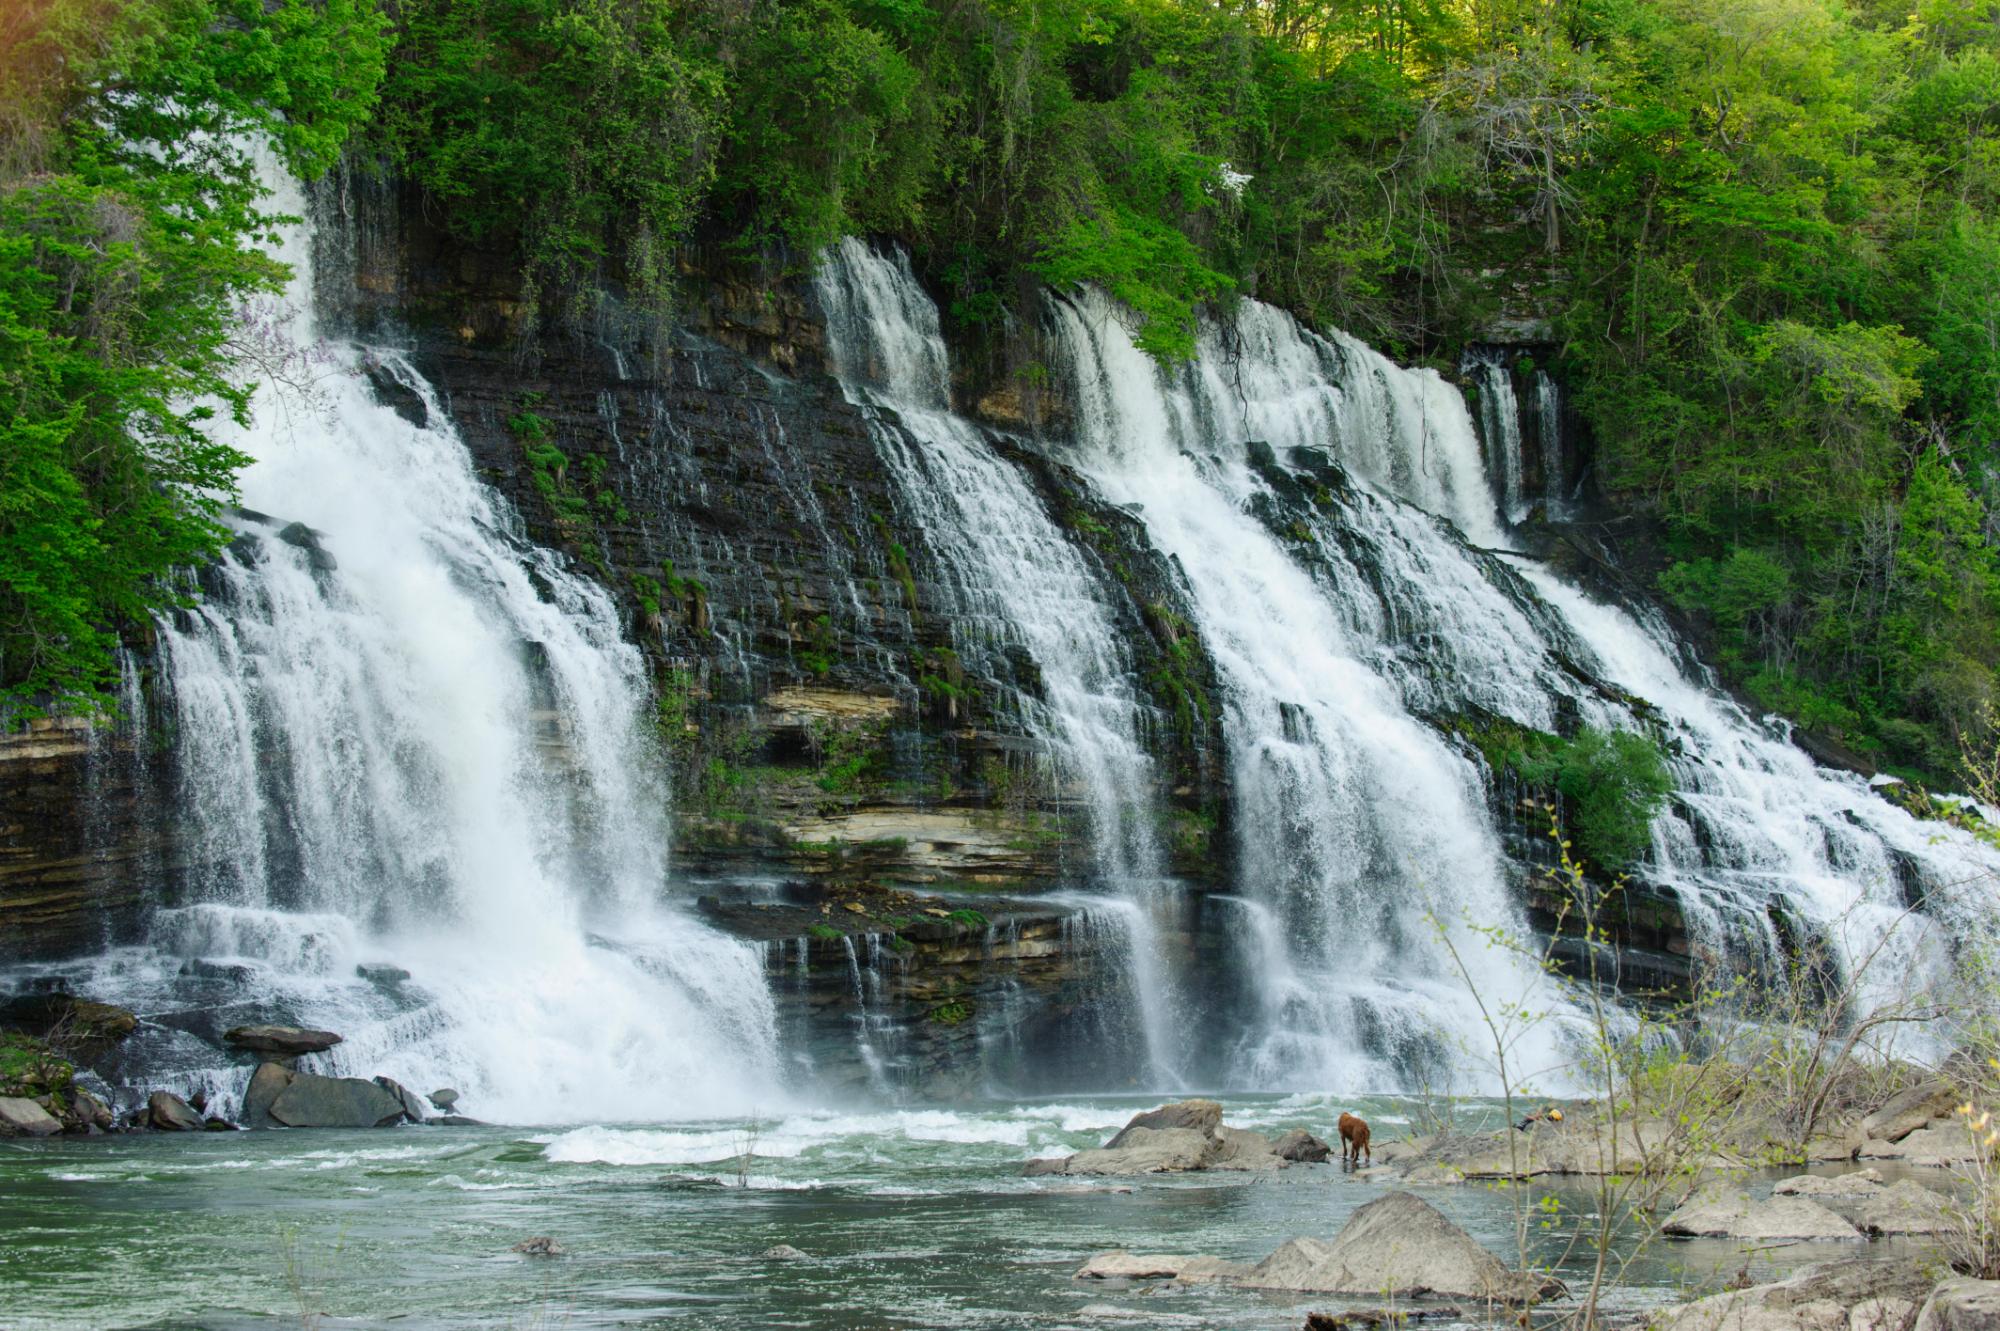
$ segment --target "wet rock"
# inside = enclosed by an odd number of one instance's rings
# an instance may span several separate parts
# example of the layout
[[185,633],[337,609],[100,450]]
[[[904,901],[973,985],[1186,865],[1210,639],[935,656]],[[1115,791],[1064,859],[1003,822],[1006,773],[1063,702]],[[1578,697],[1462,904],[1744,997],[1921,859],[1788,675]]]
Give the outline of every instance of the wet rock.
[[234,963],[220,963],[202,959],[192,959],[183,963],[178,972],[184,977],[216,980],[239,984],[249,982],[255,975],[255,968],[246,964]]
[[62,1123],[34,1100],[18,1097],[0,1097],[0,1137],[44,1137],[62,1132]]
[[1915,1264],[1858,1258],[1820,1265],[1784,1281],[1715,1295],[1663,1312],[1653,1321],[1653,1331],[1912,1331],[1931,1282]]
[[75,1121],[75,1130],[107,1132],[115,1126],[115,1117],[109,1105],[89,1091],[79,1087],[73,1087],[71,1097],[71,1112]]
[[411,1123],[422,1124],[427,1118],[425,1102],[400,1083],[391,1078],[379,1075],[373,1079],[377,1085],[397,1098],[403,1108],[404,1115]]
[[1858,1240],[1863,1237],[1855,1227],[1833,1211],[1805,1198],[1788,1196],[1756,1202],[1746,1193],[1726,1184],[1716,1183],[1703,1186],[1668,1217],[1661,1227],[1665,1234],[1683,1237],[1719,1237],[1746,1240]]
[[1952,1225],[1951,1205],[1945,1197],[1912,1179],[1905,1179],[1879,1191],[1859,1208],[1857,1219],[1860,1228],[1871,1235],[1888,1236],[1933,1235],[1947,1231]]
[[239,1130],[238,1126],[221,1117],[211,1116],[203,1119],[202,1130],[208,1132],[233,1132]]
[[1288,1162],[1278,1154],[1272,1141],[1261,1134],[1247,1130],[1232,1128],[1225,1125],[1218,1128],[1213,1136],[1218,1146],[1207,1168],[1237,1171],[1269,1171],[1285,1168]]
[[1295,1129],[1282,1134],[1272,1146],[1277,1155],[1288,1161],[1307,1163],[1319,1163],[1330,1159],[1331,1149],[1327,1143],[1307,1131]]
[[232,1028],[223,1035],[226,1042],[236,1047],[260,1053],[289,1057],[322,1052],[342,1043],[343,1037],[335,1033],[288,1026],[257,1025]]
[[309,527],[301,522],[293,522],[276,533],[278,539],[305,552],[310,566],[317,571],[332,571],[338,567],[337,559],[322,546],[326,534]]
[[1872,1196],[1882,1191],[1882,1174],[1873,1168],[1865,1168],[1833,1177],[1803,1175],[1785,1179],[1776,1184],[1773,1189],[1774,1195],[1855,1199]]
[[270,1104],[269,1116],[288,1127],[351,1128],[387,1127],[401,1121],[405,1115],[401,1100],[373,1082],[357,1078],[335,1078],[295,1073],[293,1079]]
[[552,1257],[566,1255],[566,1250],[555,1238],[548,1236],[537,1236],[519,1242],[514,1245],[512,1251],[528,1256]]
[[1530,1302],[1562,1292],[1561,1283],[1538,1275],[1513,1271],[1428,1203],[1408,1192],[1392,1192],[1356,1210],[1331,1243],[1305,1237],[1287,1242],[1238,1282],[1251,1288],[1396,1297],[1432,1295],[1461,1296],[1511,1303]]
[[201,1115],[179,1096],[165,1091],[156,1091],[149,1096],[147,1106],[151,1127],[163,1131],[202,1131],[204,1121]]
[[401,967],[383,964],[360,964],[356,966],[356,976],[376,983],[387,984],[400,983],[412,979],[411,972]]
[[448,1114],[429,1120],[431,1125],[454,1126],[484,1126],[484,1121],[462,1115]]
[[1878,1109],[1861,1120],[1858,1130],[1863,1141],[1897,1142],[1940,1116],[1949,1114],[1957,1101],[1951,1087],[1942,1080],[1933,1079],[1895,1094]]
[[245,1093],[242,1110],[242,1124],[247,1128],[271,1128],[284,1126],[270,1115],[271,1106],[299,1074],[278,1062],[266,1061],[257,1068]]
[[439,1110],[450,1110],[460,1098],[460,1094],[457,1090],[449,1088],[441,1088],[432,1092],[428,1098],[431,1104]]
[[1250,1273],[1249,1267],[1209,1255],[1139,1254],[1119,1250],[1095,1255],[1073,1274],[1075,1280],[1105,1279],[1144,1280],[1176,1279],[1191,1284],[1240,1279]]
[[780,1244],[767,1249],[762,1252],[761,1256],[767,1259],[795,1261],[807,1259],[807,1254],[792,1245]]
[[1139,1130],[1190,1130],[1204,1137],[1213,1137],[1221,1125],[1222,1107],[1217,1101],[1205,1099],[1191,1099],[1170,1104],[1137,1115],[1105,1145],[1107,1149],[1118,1149],[1125,1145],[1129,1134]]
[[1942,1281],[1930,1293],[1915,1321],[1915,1331],[2000,1331],[2000,1281],[1960,1278]]
[[1915,1130],[1896,1142],[1875,1140],[1864,1143],[1858,1152],[1859,1158],[1899,1160],[1910,1165],[1941,1168],[1969,1162],[1975,1157],[1972,1139],[1963,1123],[1950,1119],[1933,1121],[1929,1126]]

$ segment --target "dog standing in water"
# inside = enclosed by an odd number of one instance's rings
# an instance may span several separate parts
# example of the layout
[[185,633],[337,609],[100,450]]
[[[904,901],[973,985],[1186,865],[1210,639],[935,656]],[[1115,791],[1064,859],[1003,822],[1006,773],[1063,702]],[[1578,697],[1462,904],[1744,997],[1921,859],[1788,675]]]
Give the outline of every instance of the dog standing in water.
[[1365,1152],[1372,1167],[1372,1150],[1370,1146],[1370,1130],[1366,1121],[1351,1113],[1343,1112],[1337,1124],[1342,1144],[1342,1156],[1344,1164],[1351,1162],[1358,1167]]

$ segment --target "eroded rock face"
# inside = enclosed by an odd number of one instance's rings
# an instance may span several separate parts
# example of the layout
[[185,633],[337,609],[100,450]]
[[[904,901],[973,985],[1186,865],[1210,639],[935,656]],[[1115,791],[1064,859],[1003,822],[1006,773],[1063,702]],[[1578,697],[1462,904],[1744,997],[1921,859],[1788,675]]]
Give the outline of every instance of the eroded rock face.
[[1861,1240],[1863,1235],[1844,1218],[1820,1204],[1797,1196],[1776,1196],[1764,1201],[1753,1200],[1749,1194],[1723,1182],[1702,1186],[1666,1219],[1661,1228],[1665,1234],[1684,1237],[1717,1237],[1748,1240]]
[[405,1118],[404,1106],[398,1098],[374,1082],[357,1078],[334,1078],[297,1073],[272,1102],[268,1112],[278,1123],[295,1128],[371,1128],[391,1126]]
[[1652,1331],[1912,1331],[1931,1285],[1928,1277],[1912,1263],[1852,1259],[1821,1265],[1784,1281],[1711,1296],[1662,1313],[1655,1320]]
[[1403,1297],[1432,1295],[1455,1296],[1522,1304],[1561,1292],[1561,1282],[1532,1274],[1513,1271],[1428,1203],[1408,1192],[1392,1192],[1358,1209],[1331,1243],[1304,1237],[1285,1244],[1241,1280],[1246,1287],[1304,1292]]

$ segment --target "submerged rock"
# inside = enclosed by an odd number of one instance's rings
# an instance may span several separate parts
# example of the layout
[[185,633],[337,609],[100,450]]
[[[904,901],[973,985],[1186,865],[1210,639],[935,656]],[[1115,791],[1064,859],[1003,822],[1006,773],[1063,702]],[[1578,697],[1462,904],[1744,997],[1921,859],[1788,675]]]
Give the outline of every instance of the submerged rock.
[[1915,1264],[1855,1258],[1821,1265],[1780,1282],[1710,1296],[1660,1313],[1652,1322],[1652,1331],[1912,1331],[1931,1281]]
[[156,1091],[148,1097],[147,1108],[152,1128],[163,1131],[204,1131],[204,1118],[181,1097],[165,1091]]
[[1562,1292],[1560,1281],[1510,1269],[1435,1208],[1408,1192],[1392,1192],[1356,1210],[1332,1242],[1300,1237],[1285,1244],[1240,1280],[1245,1287],[1305,1292],[1407,1297],[1430,1295],[1459,1296],[1511,1303],[1527,1303]]
[[349,1128],[386,1127],[401,1121],[406,1116],[401,1100],[373,1082],[357,1078],[333,1078],[307,1074],[294,1074],[293,1079],[272,1101],[268,1114],[280,1123],[290,1127]]
[[1666,1219],[1661,1228],[1665,1234],[1683,1237],[1717,1237],[1753,1240],[1861,1240],[1863,1235],[1843,1217],[1811,1200],[1789,1196],[1757,1201],[1729,1184],[1713,1183],[1700,1188]]
[[512,1251],[528,1256],[541,1256],[550,1257],[566,1255],[567,1249],[551,1236],[537,1236],[519,1242],[514,1245]]
[[1250,1273],[1249,1267],[1209,1255],[1139,1254],[1118,1250],[1093,1256],[1074,1274],[1073,1279],[1178,1280],[1184,1283],[1207,1283],[1240,1279]]
[[42,1137],[55,1135],[62,1130],[62,1123],[34,1100],[18,1097],[0,1097],[0,1137],[12,1137],[19,1136]]
[[789,1244],[779,1244],[762,1251],[761,1256],[768,1259],[779,1260],[806,1260],[808,1255],[801,1250]]
[[233,1028],[226,1032],[224,1038],[231,1045],[250,1051],[286,1057],[293,1057],[326,1051],[343,1042],[343,1036],[330,1032],[289,1026],[256,1025]]

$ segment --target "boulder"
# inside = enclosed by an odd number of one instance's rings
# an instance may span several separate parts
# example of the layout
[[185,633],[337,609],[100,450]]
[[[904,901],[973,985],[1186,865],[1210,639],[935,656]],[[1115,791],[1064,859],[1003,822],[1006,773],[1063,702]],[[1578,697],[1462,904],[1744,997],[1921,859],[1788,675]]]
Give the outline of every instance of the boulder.
[[460,1094],[457,1090],[449,1088],[441,1088],[432,1092],[428,1098],[431,1104],[436,1108],[442,1111],[449,1111],[459,1100]]
[[1972,1140],[1964,1124],[1955,1120],[1940,1120],[1912,1132],[1895,1142],[1871,1140],[1862,1145],[1858,1153],[1860,1158],[1899,1160],[1911,1165],[1930,1167],[1947,1167],[1969,1162],[1975,1157]]
[[257,1025],[232,1028],[224,1034],[225,1041],[234,1046],[255,1052],[284,1057],[292,1057],[323,1052],[341,1043],[344,1037],[331,1032],[288,1026]]
[[1288,1162],[1277,1153],[1271,1140],[1256,1132],[1225,1126],[1216,1129],[1217,1149],[1208,1167],[1212,1169],[1242,1171],[1266,1171],[1286,1168]]
[[268,1128],[284,1126],[270,1115],[271,1106],[299,1074],[278,1062],[266,1061],[257,1068],[245,1093],[241,1114],[242,1125],[248,1128]]
[[1864,1141],[1877,1140],[1894,1144],[1938,1117],[1949,1114],[1958,1100],[1951,1087],[1942,1080],[1932,1079],[1892,1095],[1879,1109],[1863,1118],[1857,1128]]
[[1857,1258],[1821,1265],[1780,1282],[1714,1295],[1663,1312],[1654,1318],[1651,1331],[1912,1331],[1931,1282],[1915,1264]]
[[398,1098],[371,1081],[358,1078],[335,1078],[296,1073],[290,1083],[271,1101],[269,1116],[287,1127],[366,1128],[390,1126],[405,1118],[404,1106]]
[[1238,1282],[1250,1288],[1395,1297],[1430,1295],[1460,1296],[1512,1303],[1529,1302],[1561,1292],[1561,1283],[1535,1274],[1514,1272],[1428,1203],[1407,1192],[1392,1192],[1356,1210],[1332,1243],[1304,1237],[1285,1244]]
[[761,1256],[768,1259],[779,1260],[802,1260],[807,1258],[807,1254],[792,1245],[784,1244],[778,1244],[763,1251]]
[[34,1100],[20,1097],[0,1097],[0,1137],[43,1137],[56,1135],[62,1131],[62,1123]]
[[1189,1130],[1205,1137],[1214,1137],[1221,1124],[1222,1106],[1214,1100],[1193,1099],[1166,1105],[1137,1115],[1105,1145],[1105,1149],[1119,1149],[1127,1144],[1128,1135],[1139,1130]]
[[1915,1322],[1915,1331],[2000,1331],[2000,1281],[1958,1278],[1943,1281],[1934,1288],[1923,1305]]
[[1702,1186],[1668,1217],[1662,1227],[1664,1234],[1683,1237],[1719,1237],[1743,1240],[1861,1240],[1862,1234],[1838,1214],[1806,1198],[1789,1196],[1754,1202],[1748,1194],[1720,1182]]
[[1933,1235],[1949,1231],[1953,1221],[1951,1205],[1947,1198],[1911,1179],[1905,1179],[1879,1191],[1860,1206],[1857,1217],[1859,1227],[1870,1235],[1887,1236]]
[[1291,1162],[1318,1163],[1327,1161],[1332,1153],[1328,1144],[1312,1134],[1302,1130],[1295,1129],[1282,1134],[1273,1145],[1274,1153]]
[[373,1079],[376,1084],[396,1097],[403,1107],[404,1116],[412,1123],[421,1124],[425,1122],[427,1117],[425,1104],[423,1100],[394,1079],[379,1075]]
[[1868,1197],[1881,1192],[1882,1174],[1871,1167],[1832,1177],[1803,1175],[1787,1178],[1774,1185],[1773,1194],[1780,1196],[1828,1197],[1852,1199]]
[[1208,1167],[1221,1149],[1214,1138],[1187,1128],[1128,1127],[1113,1138],[1117,1145],[1076,1153],[1056,1169],[1038,1172],[1123,1175],[1198,1170]]
[[80,1131],[96,1130],[102,1132],[109,1132],[115,1124],[115,1117],[109,1105],[89,1091],[79,1087],[73,1087],[71,1095],[71,1110],[76,1122],[76,1129]]
[[147,1106],[151,1127],[163,1131],[203,1131],[204,1118],[183,1099],[167,1091],[156,1091],[149,1096]]

